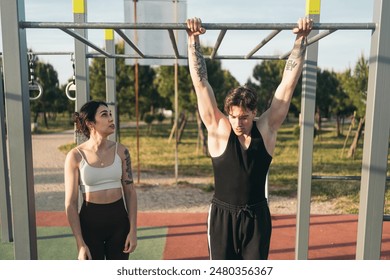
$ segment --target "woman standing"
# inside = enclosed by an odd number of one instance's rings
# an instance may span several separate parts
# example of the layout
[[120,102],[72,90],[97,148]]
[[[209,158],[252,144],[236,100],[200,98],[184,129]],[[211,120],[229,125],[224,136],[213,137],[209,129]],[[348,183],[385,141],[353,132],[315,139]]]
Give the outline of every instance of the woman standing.
[[[74,114],[77,132],[84,134],[88,140],[74,148],[67,154],[64,171],[65,179],[65,211],[77,244],[79,260],[101,259],[126,260],[135,249],[137,245],[137,198],[132,176],[130,154],[127,148],[121,144],[106,139],[115,131],[115,125],[110,111],[106,103],[101,101],[90,101],[83,105],[79,112]],[[79,190],[83,196],[83,203],[79,213],[78,206]]]

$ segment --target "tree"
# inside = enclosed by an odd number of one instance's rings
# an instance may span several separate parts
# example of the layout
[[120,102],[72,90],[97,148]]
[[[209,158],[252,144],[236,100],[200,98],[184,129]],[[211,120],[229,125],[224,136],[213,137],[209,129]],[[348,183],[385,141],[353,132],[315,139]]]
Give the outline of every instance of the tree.
[[330,118],[332,116],[336,116],[336,135],[337,137],[341,135],[341,120],[347,115],[351,115],[354,109],[352,106],[347,94],[344,91],[341,85],[339,80],[339,76],[335,72],[326,70],[322,71],[318,68],[317,77],[316,102],[316,110],[318,115],[319,121],[319,130],[321,130],[320,121],[322,117],[326,117]]
[[254,84],[249,80],[247,84],[253,88],[258,92],[258,111],[260,115],[267,110],[271,102],[275,92],[282,78],[284,66],[285,61],[279,60],[267,60],[262,62],[254,67],[252,75],[256,82]]
[[344,73],[342,83],[343,81],[343,88],[351,100],[352,104],[356,109],[356,117],[359,121],[358,128],[355,135],[354,139],[349,149],[347,156],[349,158],[353,158],[355,154],[359,140],[364,129],[365,118],[365,114],[366,104],[365,106],[367,92],[368,80],[368,75],[369,71],[368,66],[368,62],[362,54],[356,64],[353,72],[349,69]]
[[[253,70],[252,77],[254,78],[255,82],[248,80],[247,85],[253,87],[258,93],[258,111],[260,115],[267,110],[271,102],[277,88],[281,82],[285,66],[285,60],[266,60],[255,66]],[[299,81],[294,93],[290,108],[290,112],[292,112],[296,115],[298,115],[300,106],[300,97],[301,81]]]
[[35,57],[34,61],[32,66],[34,71],[34,77],[38,83],[42,86],[43,90],[42,96],[39,98],[30,102],[30,109],[33,115],[33,123],[37,122],[39,115],[42,114],[46,128],[49,128],[48,121],[48,113],[52,113],[52,117],[55,119],[56,113],[60,113],[66,111],[68,106],[69,101],[66,96],[64,92],[60,90],[59,86],[58,75],[51,64],[45,63],[39,61],[38,57]]
[[[134,65],[127,65],[124,58],[118,58],[116,61],[116,87],[118,110],[119,114],[126,114],[131,117],[135,116],[135,76]],[[155,70],[149,66],[138,66],[139,70],[138,74],[139,80],[139,111],[141,119],[145,113],[152,111],[160,101],[156,88],[153,85],[153,81],[155,77]],[[105,58],[94,58],[91,63],[90,70],[90,90],[91,98],[96,99],[106,100],[105,73]],[[124,54],[124,42],[122,41],[115,45],[117,55],[118,54]]]

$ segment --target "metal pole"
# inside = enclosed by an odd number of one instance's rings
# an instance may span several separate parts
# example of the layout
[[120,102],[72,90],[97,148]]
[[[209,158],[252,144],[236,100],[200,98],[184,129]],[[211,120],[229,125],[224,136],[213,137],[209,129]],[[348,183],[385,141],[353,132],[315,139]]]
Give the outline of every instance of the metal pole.
[[[75,110],[78,111],[81,109],[82,105],[86,103],[90,99],[89,94],[89,90],[88,77],[89,75],[88,60],[86,57],[87,48],[86,45],[78,40],[75,40],[75,69],[76,99]],[[74,24],[84,24],[87,20],[87,4],[86,0],[73,0]],[[76,29],[75,33],[87,39],[87,29]],[[82,143],[85,140],[83,135],[76,135],[76,140],[78,144]]]
[[372,33],[369,70],[368,88],[366,106],[366,121],[364,139],[361,180],[360,203],[358,225],[357,244],[356,259],[367,259],[378,260],[380,257],[382,234],[386,177],[389,144],[390,112],[389,108],[390,100],[389,87],[390,89],[390,51],[389,47],[390,41],[390,19],[388,16],[390,12],[390,1],[375,0],[374,5],[374,14],[373,18],[379,27]]
[[[106,100],[111,112],[116,125],[115,133],[109,136],[109,139],[113,141],[117,141],[118,139],[119,123],[119,119],[117,113],[116,90],[116,66],[115,59],[111,58],[105,58],[106,84]],[[105,32],[105,42],[107,52],[115,53],[114,33],[112,29],[106,29]]]
[[[12,242],[13,240],[12,224],[11,205],[10,189],[9,180],[9,173],[7,151],[6,143],[7,137],[5,127],[4,97],[3,84],[2,79],[0,79],[0,206],[1,236],[1,240],[3,243],[8,242]],[[0,67],[0,75],[2,78],[2,67]]]
[[[303,71],[302,88],[301,123],[299,150],[298,191],[296,237],[296,243],[295,258],[302,260],[308,259],[309,228],[310,220],[310,206],[311,188],[312,166],[314,122],[315,100],[316,96],[318,43],[316,43],[307,48],[304,67]],[[307,0],[306,5],[306,15],[313,19],[315,23],[320,21],[320,0]],[[319,31],[312,31],[309,36],[313,38]]]
[[34,185],[31,133],[30,118],[30,106],[28,80],[28,67],[27,54],[26,31],[19,28],[19,21],[24,19],[25,15],[24,4],[23,0],[16,1],[1,1],[1,20],[3,43],[3,54],[5,97],[7,128],[7,132],[9,151],[9,161],[12,207],[12,212],[14,227],[14,244],[15,260],[38,259],[37,248]]
[[[178,112],[179,108],[178,101],[178,59],[176,58],[174,66],[174,92],[175,118],[175,125],[174,123],[175,131],[175,182],[177,186],[179,173],[178,168],[178,147],[179,143],[178,124]],[[174,8],[175,22],[177,22],[177,1],[175,1]],[[177,29],[176,31],[176,38],[177,36]]]
[[[139,69],[138,60],[136,59],[134,64],[134,68],[135,74],[134,72],[135,78],[135,90],[136,120],[136,125],[137,155],[137,183],[140,183],[140,157],[139,152],[140,154],[139,127]],[[137,6],[136,4],[137,0],[133,0],[134,2],[134,19],[136,25],[137,23]],[[138,43],[138,39],[137,32],[135,29],[135,42],[136,46]]]

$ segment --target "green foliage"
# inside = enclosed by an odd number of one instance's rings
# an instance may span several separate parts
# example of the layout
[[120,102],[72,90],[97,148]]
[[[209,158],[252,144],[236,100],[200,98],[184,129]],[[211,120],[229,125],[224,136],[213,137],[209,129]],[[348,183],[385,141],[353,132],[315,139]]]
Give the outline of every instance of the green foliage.
[[165,119],[165,117],[163,113],[160,113],[156,115],[156,118],[159,123],[162,123]]
[[[116,87],[118,108],[119,114],[127,114],[130,118],[135,116],[136,101],[135,90],[136,85],[135,68],[137,66],[131,65],[127,65],[124,58],[118,58],[116,61]],[[159,95],[153,82],[156,74],[153,68],[146,66],[142,66],[138,65],[138,98],[139,112],[141,116],[152,109],[157,107],[165,102]],[[105,58],[94,58],[91,63],[90,70],[90,94],[92,99],[106,100],[105,71]],[[116,53],[120,54],[124,54],[124,43],[122,42],[116,45]]]
[[43,117],[43,123],[46,128],[49,128],[48,118],[55,118],[57,114],[66,111],[68,107],[69,101],[64,92],[59,87],[58,75],[51,64],[44,63],[39,61],[38,57],[35,57],[32,67],[34,71],[34,79],[42,86],[43,90],[41,97],[35,100],[30,100],[30,106],[31,114],[33,118],[32,122],[37,123],[39,115]]
[[353,106],[357,113],[357,117],[360,118],[365,116],[366,100],[368,81],[368,62],[362,54],[357,63],[353,71],[350,68],[343,73],[338,76],[343,90],[347,95],[350,101],[350,104]]
[[253,78],[258,82],[253,84],[251,81],[248,81],[248,85],[254,88],[259,93],[258,98],[258,110],[259,114],[263,113],[269,106],[271,102],[275,92],[282,79],[283,71],[284,71],[285,61],[281,60],[268,60],[256,65],[254,69],[252,74]]
[[150,113],[146,113],[143,118],[146,124],[150,125],[155,119],[155,116],[154,115]]
[[[165,102],[164,103],[165,106],[158,106],[163,108],[168,109],[174,110],[175,98],[175,66],[161,66],[156,69],[156,79],[154,80],[154,84],[159,94]],[[178,97],[179,111],[186,110],[190,112],[194,112],[196,108],[196,100],[195,95],[192,89],[192,83],[187,66],[178,66]]]

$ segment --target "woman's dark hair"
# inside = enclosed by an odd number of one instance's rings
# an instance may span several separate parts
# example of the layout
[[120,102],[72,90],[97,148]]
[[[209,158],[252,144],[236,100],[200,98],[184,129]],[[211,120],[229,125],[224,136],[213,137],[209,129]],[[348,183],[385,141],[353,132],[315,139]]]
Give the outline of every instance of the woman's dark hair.
[[81,108],[79,113],[75,112],[73,115],[74,121],[76,125],[76,132],[82,134],[89,139],[90,135],[90,131],[87,125],[87,122],[95,122],[95,116],[98,108],[103,105],[104,106],[108,107],[107,103],[103,101],[97,101],[91,100],[84,104]]
[[229,92],[225,98],[224,105],[224,110],[226,114],[229,114],[232,106],[237,106],[243,108],[244,110],[248,110],[255,111],[257,108],[257,97],[256,93],[254,89],[247,86],[240,86],[238,87],[233,89]]

